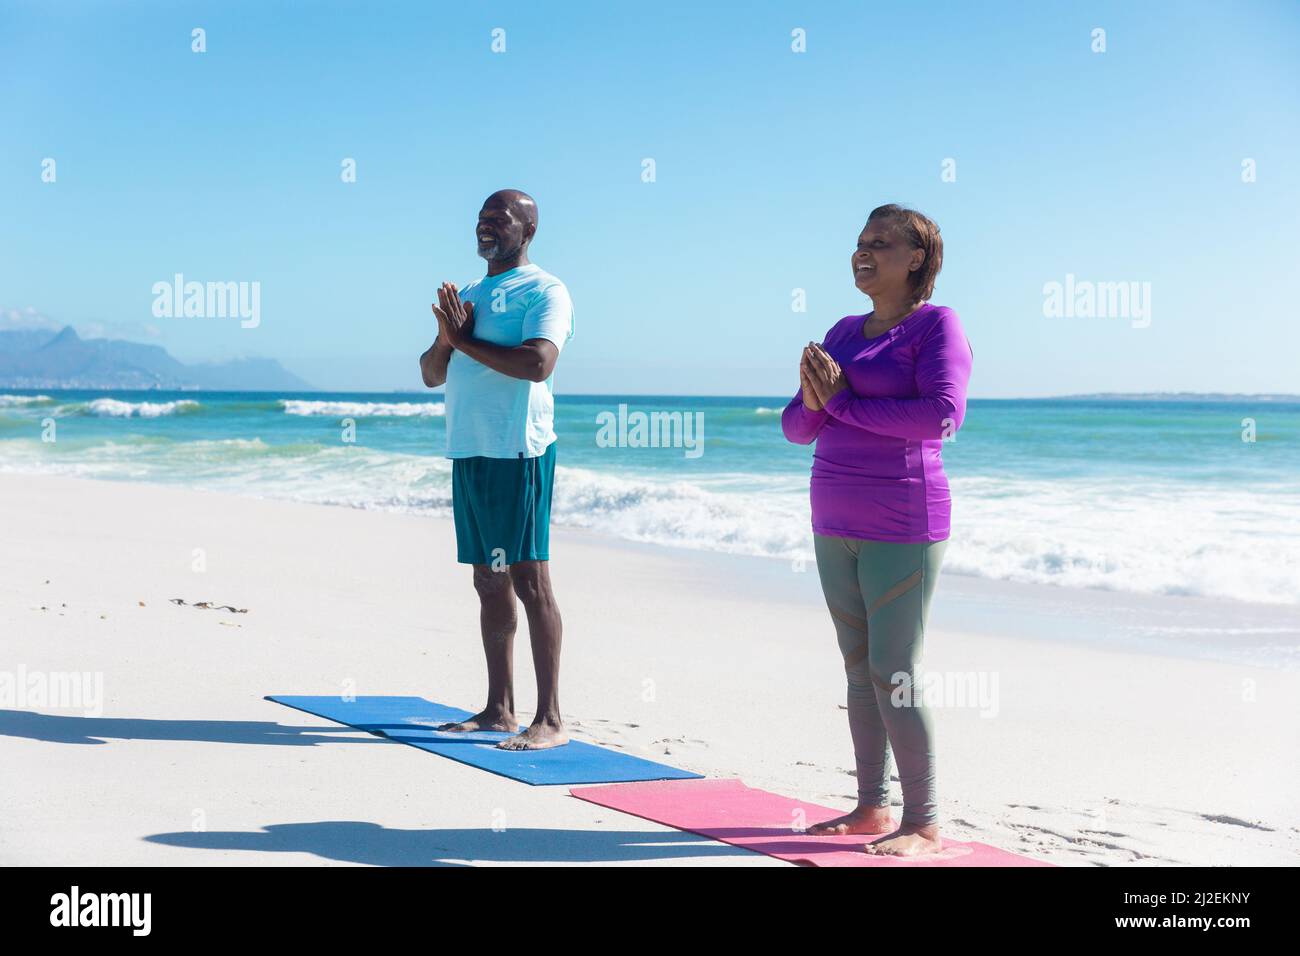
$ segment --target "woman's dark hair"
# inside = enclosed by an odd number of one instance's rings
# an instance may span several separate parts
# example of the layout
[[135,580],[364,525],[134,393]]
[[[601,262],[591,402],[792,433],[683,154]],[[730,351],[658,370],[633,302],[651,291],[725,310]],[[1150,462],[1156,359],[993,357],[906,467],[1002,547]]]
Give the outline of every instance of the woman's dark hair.
[[909,275],[909,280],[917,301],[930,300],[937,277],[942,267],[943,243],[938,225],[926,216],[915,210],[891,203],[877,207],[869,214],[868,221],[881,220],[895,225],[902,236],[912,247],[922,249],[926,256],[920,267]]

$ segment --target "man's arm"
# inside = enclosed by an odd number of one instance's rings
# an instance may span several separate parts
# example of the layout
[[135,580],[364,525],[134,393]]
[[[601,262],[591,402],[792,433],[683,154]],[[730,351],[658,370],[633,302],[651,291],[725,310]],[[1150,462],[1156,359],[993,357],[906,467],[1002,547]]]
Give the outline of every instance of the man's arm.
[[513,378],[523,379],[535,382],[543,382],[552,374],[560,352],[554,343],[546,339],[530,339],[515,347],[503,346],[471,337],[460,339],[456,346],[461,352],[494,370]]
[[[542,337],[529,337],[519,346],[503,346],[473,337],[474,315],[472,303],[462,302],[455,286],[445,282],[438,290],[439,305],[433,307],[438,319],[440,330],[439,338],[445,338],[453,348],[500,373],[514,378],[537,382],[545,381],[552,373],[559,356],[559,346],[552,340]],[[548,327],[542,310],[525,318],[525,334],[530,331],[545,331]],[[567,305],[567,295],[558,300],[561,305]]]
[[431,389],[445,384],[447,376],[447,368],[453,350],[439,335],[431,346],[420,356],[419,363],[422,376],[425,385]]

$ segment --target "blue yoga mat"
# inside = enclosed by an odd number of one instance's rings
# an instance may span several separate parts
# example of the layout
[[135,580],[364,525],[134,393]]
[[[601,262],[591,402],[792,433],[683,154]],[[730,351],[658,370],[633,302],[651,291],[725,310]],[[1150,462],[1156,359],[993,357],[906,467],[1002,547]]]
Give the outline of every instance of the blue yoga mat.
[[510,735],[503,732],[450,733],[437,731],[435,726],[472,717],[472,712],[435,703],[416,697],[358,697],[348,702],[339,696],[297,696],[273,695],[265,699],[424,750],[531,785],[567,785],[697,778],[701,775],[579,741],[546,750],[528,751],[505,751],[495,745]]

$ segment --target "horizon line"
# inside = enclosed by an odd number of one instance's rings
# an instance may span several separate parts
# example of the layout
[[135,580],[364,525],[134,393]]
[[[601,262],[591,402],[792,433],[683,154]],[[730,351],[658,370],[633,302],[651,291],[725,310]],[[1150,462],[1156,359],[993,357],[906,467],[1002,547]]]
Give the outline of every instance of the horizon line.
[[[244,389],[42,386],[13,386],[0,384],[0,390],[31,393],[52,392],[156,393],[277,395],[282,394],[413,395],[430,394],[441,399],[445,394],[445,386],[434,389],[402,387],[359,389],[313,387],[302,389]],[[968,401],[1048,401],[1102,399],[1151,399],[1178,400],[1219,399],[1288,400],[1300,402],[1300,393],[1268,392],[1199,392],[1180,390],[1148,392],[1092,392],[1055,395],[1010,395],[970,397]],[[563,392],[554,394],[556,398],[613,398],[636,399],[673,398],[715,398],[790,401],[786,394],[778,395],[715,393],[613,392]]]

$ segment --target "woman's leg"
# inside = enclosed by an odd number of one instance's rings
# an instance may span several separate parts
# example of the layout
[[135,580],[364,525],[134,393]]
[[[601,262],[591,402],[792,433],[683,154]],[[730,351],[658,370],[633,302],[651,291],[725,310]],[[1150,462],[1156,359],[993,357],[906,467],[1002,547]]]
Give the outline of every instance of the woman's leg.
[[868,671],[867,612],[860,589],[858,567],[859,540],[832,536],[813,535],[819,576],[844,660],[847,682],[847,709],[855,756],[858,790],[858,809],[852,813],[810,828],[810,832],[861,833],[883,833],[892,830],[888,801],[889,754],[886,730]]
[[[938,577],[946,542],[906,543],[863,541],[859,550],[858,575],[871,638],[868,659],[870,677],[876,688],[876,699],[898,769],[904,804],[902,832],[913,833],[938,826],[933,720],[923,704],[920,667],[928,609]],[[938,844],[935,828],[933,842]]]

